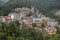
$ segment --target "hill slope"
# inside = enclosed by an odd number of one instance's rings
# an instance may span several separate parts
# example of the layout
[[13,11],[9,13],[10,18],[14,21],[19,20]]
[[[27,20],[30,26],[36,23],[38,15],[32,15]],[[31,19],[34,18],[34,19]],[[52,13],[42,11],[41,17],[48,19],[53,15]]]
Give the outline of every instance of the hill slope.
[[9,5],[14,5],[14,4],[18,5],[24,2],[24,3],[28,3],[29,5],[29,3],[33,6],[37,7],[39,9],[43,10],[47,9],[60,8],[60,0],[10,0],[7,4],[7,5],[11,4]]
[[[55,18],[60,22],[60,18],[59,20],[60,17],[57,17],[53,14],[58,10],[60,10],[60,0],[9,0],[4,6],[6,7],[1,10],[5,9],[4,10],[3,12],[5,12],[3,13],[7,15],[11,10],[12,9],[16,8],[17,7],[30,7],[31,5],[35,7],[41,11],[44,13],[42,14],[46,14],[44,15],[48,16],[52,18]],[[59,19],[57,19],[57,18],[58,18]]]

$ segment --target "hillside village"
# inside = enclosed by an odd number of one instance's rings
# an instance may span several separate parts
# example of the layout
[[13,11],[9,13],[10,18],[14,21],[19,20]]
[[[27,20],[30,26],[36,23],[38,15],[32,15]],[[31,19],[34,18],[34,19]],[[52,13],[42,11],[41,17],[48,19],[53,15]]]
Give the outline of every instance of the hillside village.
[[49,34],[56,34],[57,29],[55,28],[58,26],[58,22],[56,21],[54,20],[56,19],[51,19],[50,17],[46,17],[46,16],[41,13],[43,12],[41,12],[37,9],[34,7],[29,8],[25,7],[21,7],[23,8],[15,8],[13,11],[15,12],[11,12],[7,15],[9,16],[1,16],[0,18],[0,22],[3,22],[8,23],[12,21],[19,21],[20,25],[21,23],[21,27],[20,27],[21,29],[23,25],[27,26],[32,27],[32,24],[35,23],[36,24],[34,28],[37,30],[43,31],[42,30],[41,26],[40,28],[41,24],[44,24],[45,28],[44,26],[44,30]]

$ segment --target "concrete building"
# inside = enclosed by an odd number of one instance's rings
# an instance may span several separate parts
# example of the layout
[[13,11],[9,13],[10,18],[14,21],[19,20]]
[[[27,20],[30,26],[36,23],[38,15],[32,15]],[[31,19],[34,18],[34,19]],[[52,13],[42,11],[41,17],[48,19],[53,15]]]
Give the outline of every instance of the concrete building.
[[25,17],[30,14],[34,14],[37,13],[33,10],[36,8],[32,7],[32,8],[23,7],[21,8],[16,8],[15,11],[17,11],[17,12],[20,16],[22,18],[27,18]]
[[48,20],[47,25],[48,26],[54,27],[58,26],[58,22],[51,19],[52,20]]
[[58,16],[60,16],[60,10],[56,11],[55,15]]
[[46,27],[44,28],[47,33],[50,34],[56,34],[57,30],[56,28],[52,27]]
[[9,13],[8,16],[10,16],[13,21],[20,20],[20,15],[17,13]]
[[4,16],[2,17],[3,21],[1,22],[5,22],[8,23],[14,20],[9,16]]

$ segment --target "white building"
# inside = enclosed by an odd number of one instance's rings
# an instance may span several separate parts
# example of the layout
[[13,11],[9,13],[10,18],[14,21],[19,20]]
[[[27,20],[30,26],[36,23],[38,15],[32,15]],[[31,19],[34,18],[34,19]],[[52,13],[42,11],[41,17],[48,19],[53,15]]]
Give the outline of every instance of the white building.
[[33,23],[36,23],[40,21],[40,18],[33,18]]
[[58,26],[58,22],[56,21],[48,21],[47,24],[47,26],[49,26],[53,27]]
[[60,16],[60,10],[56,11],[55,15],[58,16]]
[[47,33],[50,34],[56,34],[57,30],[56,28],[52,27],[46,27],[44,28]]
[[8,16],[9,16],[14,20],[20,20],[20,15],[17,13],[9,13]]

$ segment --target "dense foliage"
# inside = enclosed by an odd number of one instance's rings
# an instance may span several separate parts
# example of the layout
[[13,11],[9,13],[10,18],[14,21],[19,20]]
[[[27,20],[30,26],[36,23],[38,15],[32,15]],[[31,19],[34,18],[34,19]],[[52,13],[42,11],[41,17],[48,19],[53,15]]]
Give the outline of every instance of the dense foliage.
[[[44,35],[42,32],[34,30],[34,28],[26,27],[25,27],[22,29],[20,29],[20,25],[17,25],[20,23],[16,22],[12,22],[8,23],[0,23],[0,40],[60,40],[60,31],[59,33],[60,29],[58,29],[57,34],[52,35],[46,34]],[[44,33],[45,33],[45,32],[44,31]]]

